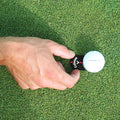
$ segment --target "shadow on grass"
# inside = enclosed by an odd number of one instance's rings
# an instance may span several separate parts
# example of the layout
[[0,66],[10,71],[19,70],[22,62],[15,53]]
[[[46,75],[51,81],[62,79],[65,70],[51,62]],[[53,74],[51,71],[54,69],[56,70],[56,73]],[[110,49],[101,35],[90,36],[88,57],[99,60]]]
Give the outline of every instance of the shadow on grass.
[[99,47],[98,47],[92,39],[92,38],[85,34],[81,34],[76,38],[75,43],[75,50],[77,53],[76,54],[80,55],[84,55],[88,52],[94,50],[98,50]]
[[44,20],[39,16],[41,15],[34,14],[29,11],[29,9],[25,9],[27,8],[20,6],[18,3],[16,6],[13,4],[9,5],[9,2],[3,2],[3,4],[1,10],[2,12],[0,14],[1,18],[0,19],[0,36],[20,36],[18,37],[26,36],[30,36],[37,37],[45,39],[50,39],[55,41],[61,44],[64,42],[56,32],[52,29],[49,26],[45,20]]

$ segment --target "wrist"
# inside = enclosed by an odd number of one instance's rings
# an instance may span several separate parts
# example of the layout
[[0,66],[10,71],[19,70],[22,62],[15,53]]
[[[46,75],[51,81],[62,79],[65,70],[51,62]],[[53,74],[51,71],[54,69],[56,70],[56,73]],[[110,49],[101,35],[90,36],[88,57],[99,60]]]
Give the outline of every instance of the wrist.
[[9,41],[8,41],[7,37],[0,37],[0,65],[5,65],[6,62],[9,54],[8,52],[9,50],[9,44],[8,46]]

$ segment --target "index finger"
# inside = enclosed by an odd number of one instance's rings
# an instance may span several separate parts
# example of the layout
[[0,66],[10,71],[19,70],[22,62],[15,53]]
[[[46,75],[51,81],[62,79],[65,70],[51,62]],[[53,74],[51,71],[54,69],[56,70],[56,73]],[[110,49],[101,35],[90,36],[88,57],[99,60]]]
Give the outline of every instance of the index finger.
[[51,69],[47,69],[46,73],[49,79],[56,80],[54,81],[58,80],[56,81],[64,85],[68,88],[72,88],[79,79],[80,77],[80,71],[78,70],[73,70],[71,74],[72,75],[70,75],[63,70],[57,63],[54,58],[51,58],[52,62],[51,63],[53,64],[49,64],[49,68]]
[[67,73],[63,71],[61,75],[61,81],[62,79],[64,86],[65,84],[68,88],[72,88],[78,81],[80,77],[80,71],[78,70],[73,70],[70,76],[68,73]]
[[63,70],[62,68],[58,67],[58,65],[53,66],[56,67],[53,69],[57,69],[56,73],[57,72],[58,81],[66,86],[66,87],[71,88],[75,85],[76,82],[77,84],[78,79],[79,81],[80,75],[80,71],[78,70],[73,70],[71,74],[72,75],[70,75]]

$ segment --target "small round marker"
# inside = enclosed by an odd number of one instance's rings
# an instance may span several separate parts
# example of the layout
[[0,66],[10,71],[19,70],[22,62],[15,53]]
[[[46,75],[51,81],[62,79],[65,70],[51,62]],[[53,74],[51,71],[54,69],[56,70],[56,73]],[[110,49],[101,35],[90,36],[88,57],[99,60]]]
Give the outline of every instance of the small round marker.
[[83,66],[83,59],[84,55],[75,55],[74,58],[73,57],[70,61],[70,63],[73,69],[85,70]]

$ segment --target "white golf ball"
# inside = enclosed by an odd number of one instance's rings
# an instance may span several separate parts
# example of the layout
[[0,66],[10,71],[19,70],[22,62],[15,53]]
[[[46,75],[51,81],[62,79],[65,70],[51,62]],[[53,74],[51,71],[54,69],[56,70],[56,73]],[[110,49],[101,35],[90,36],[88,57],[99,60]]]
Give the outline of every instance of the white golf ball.
[[83,65],[85,69],[89,72],[95,73],[101,71],[103,68],[105,64],[105,60],[104,57],[100,52],[96,51],[91,51],[89,52],[84,56],[83,61]]

